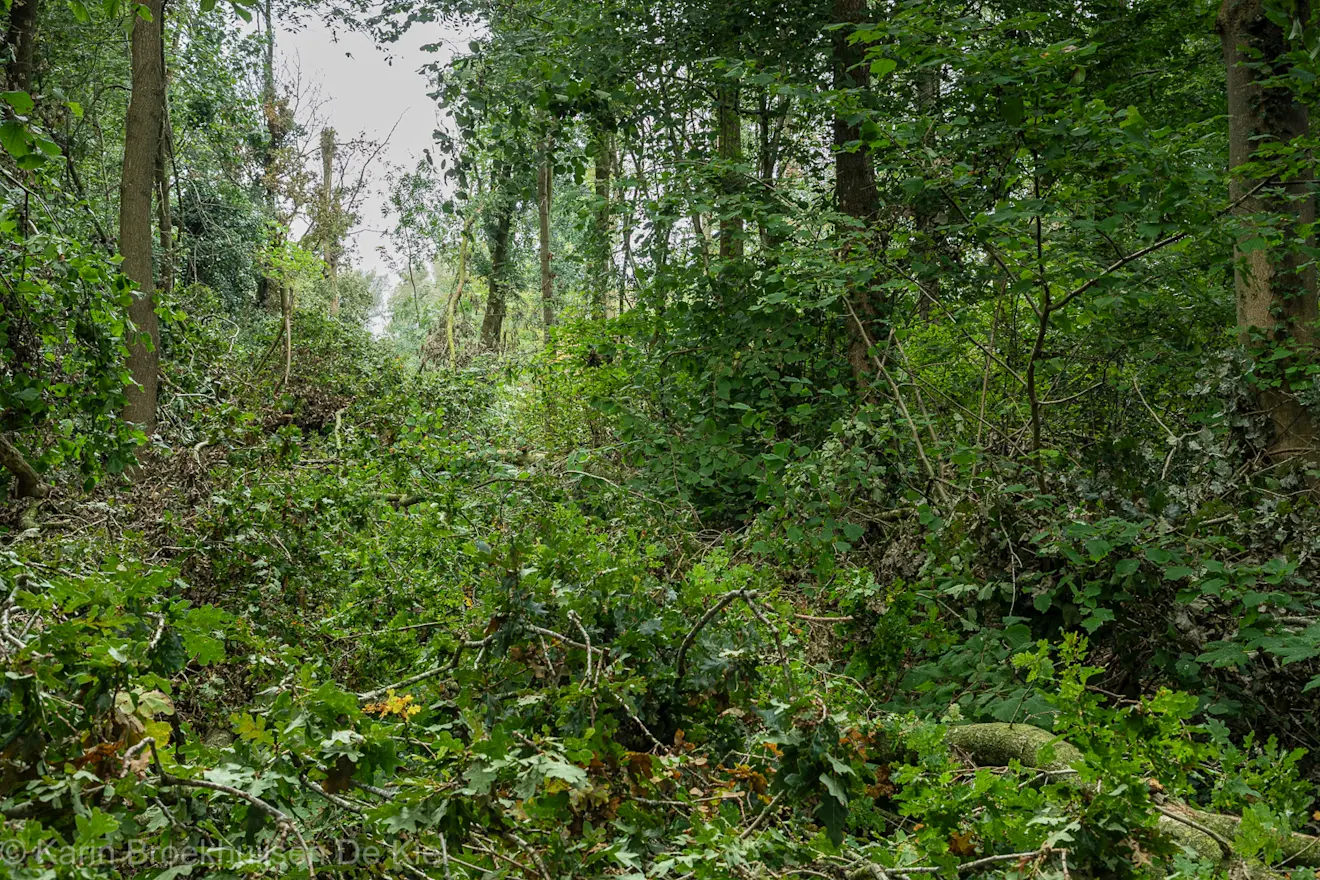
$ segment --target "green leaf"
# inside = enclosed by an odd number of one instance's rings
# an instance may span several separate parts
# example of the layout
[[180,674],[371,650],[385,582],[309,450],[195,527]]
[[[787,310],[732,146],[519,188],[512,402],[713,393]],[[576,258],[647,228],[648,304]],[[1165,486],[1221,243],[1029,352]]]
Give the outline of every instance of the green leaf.
[[33,99],[27,92],[21,91],[7,91],[0,94],[0,100],[2,100],[12,108],[14,112],[20,115],[25,115],[29,113],[33,110],[35,105]]
[[833,798],[823,798],[815,812],[815,816],[819,823],[825,828],[827,836],[834,845],[838,846],[842,843],[845,825],[849,808]]
[[824,784],[830,795],[842,805],[846,806],[848,803],[847,793],[841,783],[831,775],[822,772],[819,776],[820,781]]
[[560,779],[576,787],[584,784],[587,780],[587,772],[582,768],[555,758],[548,758],[540,763],[540,768],[546,777]]
[[872,62],[871,67],[871,74],[874,79],[878,80],[882,79],[894,71],[897,67],[897,62],[892,59],[886,58],[881,58]]
[[114,817],[102,812],[98,807],[93,807],[84,815],[75,815],[75,822],[77,833],[77,842],[81,845],[96,844],[119,828],[119,823]]
[[29,151],[26,128],[16,120],[9,119],[0,124],[0,143],[9,154],[17,159],[28,155]]
[[1008,95],[1001,100],[1001,113],[1005,121],[1011,126],[1019,126],[1025,118],[1025,106],[1023,97],[1019,95]]

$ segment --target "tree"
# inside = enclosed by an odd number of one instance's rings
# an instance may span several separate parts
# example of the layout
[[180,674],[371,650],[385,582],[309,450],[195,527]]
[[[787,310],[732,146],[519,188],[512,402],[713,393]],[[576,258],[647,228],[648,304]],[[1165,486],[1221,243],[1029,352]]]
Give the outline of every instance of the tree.
[[548,134],[540,144],[537,174],[538,245],[539,272],[543,327],[547,342],[555,320],[554,297],[554,277],[552,269],[551,238],[551,222],[553,167],[553,142]]
[[6,90],[26,92],[31,92],[40,8],[40,0],[12,0],[9,10],[9,19],[5,33],[4,44],[9,60],[5,74]]
[[322,129],[320,147],[322,162],[322,187],[319,223],[322,248],[322,258],[325,264],[326,279],[331,289],[330,316],[337,316],[340,308],[340,299],[338,287],[339,237],[339,219],[335,196],[334,176],[335,156],[335,132],[333,128],[327,127]]
[[126,420],[142,427],[148,433],[155,430],[160,336],[154,293],[152,204],[165,110],[165,78],[163,48],[164,0],[148,0],[134,17],[131,41],[132,90],[124,126],[124,155],[120,185],[119,244],[125,275],[138,287],[127,314],[139,333],[131,342],[127,366],[134,384],[129,389],[124,415]]
[[[841,233],[842,253],[845,260],[853,258],[857,248],[866,248],[869,237],[869,226],[879,212],[879,197],[870,156],[862,142],[860,127],[853,119],[857,102],[863,98],[869,81],[864,49],[854,42],[854,33],[867,8],[867,0],[834,0],[832,44],[833,86],[839,103],[834,112],[832,145],[835,157],[835,193],[838,209],[850,223]],[[855,379],[861,384],[871,369],[869,353],[872,345],[883,343],[887,335],[885,308],[877,291],[869,283],[853,281],[847,294],[851,314],[848,321],[848,360]]]
[[[1261,409],[1268,414],[1271,424],[1270,456],[1283,459],[1314,452],[1317,439],[1316,421],[1294,392],[1294,369],[1310,360],[1316,347],[1317,268],[1299,239],[1310,243],[1309,229],[1317,217],[1310,161],[1288,146],[1309,133],[1309,110],[1289,87],[1291,43],[1284,24],[1264,0],[1223,0],[1218,19],[1227,71],[1230,169],[1242,171],[1244,165],[1267,170],[1233,175],[1229,192],[1243,222],[1235,272],[1238,327],[1241,341],[1251,349],[1264,373],[1258,395]],[[1302,1],[1294,9],[1295,21],[1309,22],[1309,3]],[[1294,354],[1281,360],[1273,355],[1280,350],[1292,350]],[[1273,173],[1273,178],[1260,179],[1263,173]]]
[[487,276],[488,294],[480,335],[480,348],[490,351],[499,349],[510,291],[510,252],[512,228],[517,202],[513,187],[514,183],[513,170],[506,166],[502,177],[492,191],[491,215],[486,227],[490,257],[490,268]]

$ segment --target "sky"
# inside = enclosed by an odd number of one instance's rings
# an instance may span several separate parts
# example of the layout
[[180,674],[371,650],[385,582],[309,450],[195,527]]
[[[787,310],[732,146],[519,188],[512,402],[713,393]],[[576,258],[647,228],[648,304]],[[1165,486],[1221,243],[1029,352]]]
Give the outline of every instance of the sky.
[[324,104],[320,111],[342,140],[364,134],[381,140],[394,128],[393,136],[371,168],[370,192],[360,210],[361,224],[351,232],[355,247],[354,265],[369,271],[389,273],[388,265],[378,248],[390,246],[385,233],[390,220],[381,213],[387,202],[384,192],[385,172],[390,165],[412,167],[424,148],[432,145],[432,132],[442,124],[433,100],[427,95],[428,81],[417,69],[435,59],[419,47],[438,42],[447,53],[466,45],[466,37],[437,23],[418,25],[387,53],[361,33],[341,33],[336,36],[320,22],[311,19],[300,32],[277,32],[278,69],[297,72],[303,84],[318,86]]

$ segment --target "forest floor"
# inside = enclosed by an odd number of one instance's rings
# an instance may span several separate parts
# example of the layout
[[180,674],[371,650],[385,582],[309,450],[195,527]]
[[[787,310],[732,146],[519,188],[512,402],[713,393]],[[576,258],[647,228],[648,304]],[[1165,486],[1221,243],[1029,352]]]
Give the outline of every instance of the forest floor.
[[[1035,725],[960,725],[956,705],[942,716],[904,711],[848,664],[861,652],[890,650],[896,616],[914,609],[860,568],[820,579],[805,569],[756,563],[744,530],[709,530],[681,505],[656,498],[605,449],[562,443],[606,435],[583,399],[553,398],[531,373],[476,369],[419,375],[370,347],[308,354],[275,404],[237,406],[222,376],[191,376],[166,408],[161,442],[144,454],[137,477],[49,500],[39,529],[12,534],[2,557],[12,591],[4,614],[10,717],[0,805],[22,857],[6,860],[14,877],[45,877],[57,849],[143,854],[141,864],[92,869],[146,877],[258,874],[412,877],[912,877],[938,872],[992,876],[1104,876],[1107,863],[1190,877],[1264,867],[1261,860],[1305,862],[1312,844],[1266,817],[1205,830],[1214,813],[1191,813],[1163,793],[1206,793],[1187,739],[1187,705],[1169,696],[1111,708],[1085,689],[1084,643],[1070,642],[1052,663],[1045,647],[1028,660],[1036,698],[1053,701],[1055,730],[1083,747],[1069,752]],[[1299,810],[1310,796],[1278,755],[1234,752],[1236,763],[1211,789],[1240,784]],[[1226,795],[1203,806],[1234,807]]]

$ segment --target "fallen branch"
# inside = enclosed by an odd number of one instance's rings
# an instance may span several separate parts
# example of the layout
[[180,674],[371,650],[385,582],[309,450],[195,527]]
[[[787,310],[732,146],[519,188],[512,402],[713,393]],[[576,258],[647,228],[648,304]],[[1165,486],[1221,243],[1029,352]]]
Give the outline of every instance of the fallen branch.
[[18,449],[13,444],[6,434],[0,433],[0,464],[12,474],[15,480],[13,497],[40,499],[49,495],[49,489],[41,478]]
[[698,634],[710,621],[732,602],[741,597],[747,591],[737,590],[726,594],[708,610],[688,632],[680,646],[675,665],[677,679],[681,682],[684,676],[686,666],[685,661],[687,652]]
[[[1085,760],[1080,751],[1050,732],[1030,725],[999,723],[987,723],[950,727],[946,734],[946,742],[979,765],[1005,765],[1015,760],[1026,767],[1049,772],[1059,772],[1075,768]],[[1158,829],[1203,858],[1220,862],[1239,859],[1230,842],[1237,837],[1241,821],[1240,817],[1199,810],[1183,804],[1165,806],[1153,805],[1161,817],[1158,823]],[[1320,838],[1293,832],[1280,840],[1282,862],[1304,867],[1320,867]],[[1054,755],[1050,761],[1043,760],[1049,751]]]
[[362,693],[357,695],[360,702],[366,703],[377,699],[391,691],[410,686],[435,677],[456,668],[464,650],[471,648],[484,648],[494,640],[496,632],[480,640],[460,642],[453,655],[447,663],[435,666],[423,672],[386,686]]

